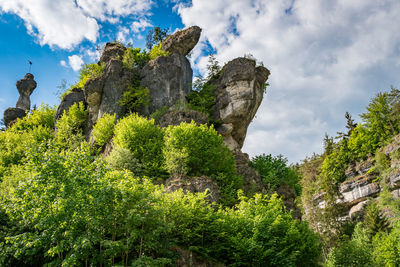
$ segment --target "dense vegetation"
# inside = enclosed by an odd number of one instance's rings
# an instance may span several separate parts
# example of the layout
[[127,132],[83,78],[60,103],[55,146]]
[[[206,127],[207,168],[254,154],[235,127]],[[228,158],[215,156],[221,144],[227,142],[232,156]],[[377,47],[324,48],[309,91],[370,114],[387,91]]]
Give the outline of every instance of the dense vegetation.
[[[282,202],[275,194],[246,196],[239,190],[241,177],[237,176],[232,154],[212,127],[187,123],[162,129],[149,120],[134,113],[116,122],[113,115],[105,115],[99,119],[93,130],[93,146],[85,141],[83,130],[87,116],[87,111],[82,104],[76,104],[56,122],[58,130],[54,131],[54,107],[42,106],[0,134],[0,266],[95,266],[123,265],[128,266],[173,266],[179,257],[177,248],[188,250],[201,258],[234,266],[310,266],[318,264],[320,248],[317,235],[310,231],[306,223],[291,219],[291,214],[282,210]],[[223,193],[223,204],[209,204],[206,193],[191,194],[180,191],[166,193],[162,185],[152,184],[163,182],[170,174],[190,176],[207,175],[216,181]],[[111,139],[114,144],[114,149],[110,156],[104,158],[100,151]]]
[[[382,149],[400,133],[400,106],[399,101],[400,91],[391,87],[391,91],[377,94],[368,105],[365,113],[361,114],[362,122],[357,124],[353,120],[350,115],[346,112],[346,131],[338,133],[336,138],[326,136],[324,141],[325,147],[324,153],[307,159],[299,166],[299,170],[302,175],[302,200],[303,206],[307,211],[305,216],[312,226],[322,234],[324,253],[327,259],[326,266],[398,266],[400,258],[399,249],[396,243],[400,236],[399,211],[400,204],[399,200],[394,199],[389,191],[388,178],[392,170],[399,167],[389,165],[399,159],[397,150],[387,156]],[[374,175],[375,181],[380,183],[383,190],[378,196],[379,202],[371,199],[363,217],[353,220],[342,220],[344,207],[336,200],[340,199],[339,185],[349,177],[346,173],[367,162],[371,162],[372,166],[366,175]],[[325,202],[325,208],[316,208],[314,199],[319,194]],[[387,220],[384,214],[390,212],[391,219]]]

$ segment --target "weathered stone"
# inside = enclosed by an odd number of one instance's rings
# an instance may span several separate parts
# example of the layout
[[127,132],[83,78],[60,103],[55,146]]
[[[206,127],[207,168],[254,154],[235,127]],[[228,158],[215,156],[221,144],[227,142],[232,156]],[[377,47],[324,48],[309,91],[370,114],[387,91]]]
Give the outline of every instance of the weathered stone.
[[178,125],[183,122],[185,122],[189,123],[193,121],[199,125],[202,124],[207,124],[208,122],[207,116],[203,113],[191,110],[182,110],[180,111],[170,111],[165,114],[160,118],[158,122],[159,126],[164,127],[166,127],[170,125]]
[[185,56],[193,49],[198,42],[202,31],[200,27],[196,26],[193,26],[186,29],[177,32],[167,37],[162,43],[162,50],[172,53],[176,53]]
[[392,172],[389,177],[389,183],[392,188],[399,188],[400,186],[400,171],[398,170],[396,170]]
[[3,116],[4,123],[6,127],[10,127],[17,119],[25,117],[26,113],[26,111],[22,109],[18,108],[14,108],[10,107],[4,111],[4,118]]
[[177,54],[173,54],[170,56],[161,56],[149,62],[141,71],[141,86],[149,88],[150,98],[149,114],[164,106],[171,106],[180,101],[184,102],[187,94],[191,89],[192,77],[193,73],[189,61],[183,55]]
[[100,59],[100,63],[102,62],[106,63],[110,61],[112,59],[117,59],[122,60],[122,58],[126,49],[123,45],[117,42],[110,43],[110,42],[105,45],[105,46],[102,54]]
[[220,197],[220,193],[218,185],[210,178],[205,176],[196,177],[174,176],[165,181],[165,187],[167,192],[172,192],[181,189],[184,191],[194,193],[209,191],[208,197],[207,197],[210,202],[214,202],[218,203]]
[[[216,104],[214,108],[213,117],[221,121],[225,124],[232,126],[232,130],[229,135],[224,135],[224,140],[231,150],[239,150],[242,148],[247,131],[248,126],[254,117],[262,101],[264,92],[264,85],[267,80],[270,73],[267,69],[261,66],[256,67],[256,61],[246,58],[236,58],[225,65],[217,77],[212,78],[210,83],[216,86]],[[224,130],[217,129],[222,132]]]
[[37,85],[36,80],[35,82],[34,77],[31,73],[27,73],[23,79],[17,81],[16,86],[20,95],[20,96],[15,107],[23,110],[28,111],[30,110],[30,96],[36,87]]
[[365,200],[351,207],[349,211],[349,218],[354,219],[360,218],[363,214],[365,207],[368,205],[369,201],[370,200]]
[[340,185],[339,190],[343,197],[339,202],[352,206],[364,200],[368,197],[372,197],[379,193],[381,189],[379,183],[373,181],[373,177],[364,176],[360,176],[350,180],[346,181]]
[[64,96],[60,104],[57,109],[55,116],[55,121],[57,121],[64,113],[68,111],[71,106],[76,103],[83,102],[86,106],[86,103],[84,93],[82,89],[80,88],[74,88],[70,93]]
[[265,189],[264,185],[260,176],[255,169],[250,166],[250,162],[248,154],[244,153],[240,151],[235,151],[234,153],[237,173],[243,177],[243,188],[245,193],[247,194],[251,194],[257,192],[263,192]]

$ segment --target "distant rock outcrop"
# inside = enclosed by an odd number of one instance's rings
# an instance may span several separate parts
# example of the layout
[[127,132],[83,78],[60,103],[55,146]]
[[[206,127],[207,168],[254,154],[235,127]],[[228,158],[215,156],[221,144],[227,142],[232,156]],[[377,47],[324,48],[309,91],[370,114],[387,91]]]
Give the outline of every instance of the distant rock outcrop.
[[27,73],[24,78],[18,81],[17,80],[16,86],[20,95],[20,96],[17,102],[16,107],[17,108],[24,109],[22,110],[29,111],[30,109],[30,96],[36,87],[37,85],[36,80],[35,82],[34,77],[31,73]]
[[233,150],[240,150],[243,145],[249,125],[253,119],[262,101],[264,92],[264,86],[270,74],[269,70],[262,66],[256,66],[255,60],[244,58],[237,58],[225,64],[218,77],[210,82],[215,85],[217,89],[216,96],[216,104],[214,110],[214,115],[215,119],[222,121],[223,124],[217,129],[223,137],[226,144]]
[[169,36],[163,41],[161,46],[162,50],[172,53],[179,54],[185,56],[190,53],[191,50],[195,47],[199,40],[202,30],[199,26],[193,26],[186,29],[177,32]]
[[31,73],[27,73],[24,78],[17,81],[16,86],[20,95],[15,108],[11,107],[5,110],[3,119],[6,126],[7,127],[11,126],[18,118],[23,118],[30,109],[30,96],[33,92],[37,85],[36,80],[35,82],[34,77]]

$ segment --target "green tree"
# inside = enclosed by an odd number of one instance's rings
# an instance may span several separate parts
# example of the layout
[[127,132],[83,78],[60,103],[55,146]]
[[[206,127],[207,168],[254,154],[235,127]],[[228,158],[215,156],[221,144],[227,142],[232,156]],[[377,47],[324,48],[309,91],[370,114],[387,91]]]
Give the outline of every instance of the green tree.
[[165,28],[164,29],[158,26],[151,29],[149,30],[146,36],[146,47],[149,51],[150,50],[152,49],[154,45],[157,45],[163,41],[168,35],[169,29]]

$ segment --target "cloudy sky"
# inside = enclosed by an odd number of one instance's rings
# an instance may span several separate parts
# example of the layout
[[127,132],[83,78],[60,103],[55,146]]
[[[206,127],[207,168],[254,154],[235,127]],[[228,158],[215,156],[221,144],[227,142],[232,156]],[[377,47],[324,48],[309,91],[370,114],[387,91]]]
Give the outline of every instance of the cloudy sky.
[[243,150],[253,156],[264,153],[283,154],[293,163],[322,150],[322,140],[325,133],[332,135],[344,129],[344,114],[348,110],[357,121],[368,102],[377,92],[389,90],[391,85],[400,88],[400,24],[398,17],[400,10],[400,1],[396,0],[240,0],[196,0],[188,1],[170,0],[0,0],[0,113],[17,102],[18,94],[14,84],[29,70],[28,59],[33,62],[32,71],[39,85],[31,98],[33,103],[57,104],[56,91],[64,78],[68,84],[75,82],[81,64],[96,61],[97,47],[116,39],[126,43],[131,42],[135,46],[144,47],[144,37],[149,29],[154,26],[169,28],[171,32],[192,25],[199,25],[203,30],[201,41],[194,51],[191,60],[196,71],[203,73],[207,62],[207,55],[211,52],[215,53],[219,62],[223,63],[240,56],[250,53],[264,64],[271,72],[267,94],[249,130]]

